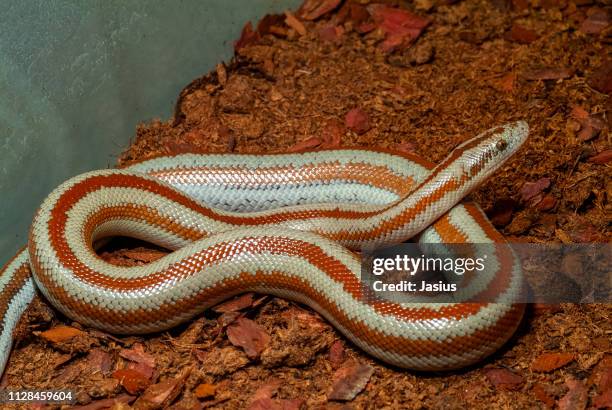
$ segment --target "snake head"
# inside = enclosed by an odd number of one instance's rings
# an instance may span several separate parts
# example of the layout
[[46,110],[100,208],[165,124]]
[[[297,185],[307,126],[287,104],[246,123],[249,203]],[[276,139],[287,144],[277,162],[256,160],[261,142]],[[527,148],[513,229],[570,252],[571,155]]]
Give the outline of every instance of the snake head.
[[510,123],[486,131],[474,138],[467,141],[459,146],[457,150],[461,155],[461,161],[464,171],[470,179],[481,181],[489,176],[498,169],[510,157],[519,149],[526,140],[528,136],[529,130],[528,124],[524,121],[519,121]]

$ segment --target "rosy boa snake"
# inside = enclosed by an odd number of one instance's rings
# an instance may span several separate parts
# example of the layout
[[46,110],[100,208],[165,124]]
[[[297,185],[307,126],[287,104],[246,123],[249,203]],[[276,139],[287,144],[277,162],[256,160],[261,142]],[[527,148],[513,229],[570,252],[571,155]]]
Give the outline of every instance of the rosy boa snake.
[[[442,303],[420,304],[364,301],[361,294],[360,259],[350,251],[398,243],[416,236],[419,242],[448,243],[500,243],[505,242],[476,204],[461,200],[516,152],[528,136],[528,125],[523,121],[489,130],[455,148],[437,167],[418,156],[360,149],[342,149],[281,155],[189,154],[149,159],[123,169],[94,171],[72,178],[53,191],[42,204],[33,221],[27,246],[4,267],[0,275],[0,373],[4,370],[10,352],[14,328],[37,289],[63,314],[83,324],[116,333],[147,333],[167,329],[232,296],[249,291],[271,294],[308,304],[363,350],[391,365],[418,370],[441,370],[467,366],[494,352],[513,334],[523,315],[523,305],[514,303],[522,285],[517,259],[506,251],[495,255],[505,286],[492,296],[495,303]],[[99,239],[119,235],[139,238],[174,251],[163,258],[143,266],[119,267],[102,261],[92,246]]]

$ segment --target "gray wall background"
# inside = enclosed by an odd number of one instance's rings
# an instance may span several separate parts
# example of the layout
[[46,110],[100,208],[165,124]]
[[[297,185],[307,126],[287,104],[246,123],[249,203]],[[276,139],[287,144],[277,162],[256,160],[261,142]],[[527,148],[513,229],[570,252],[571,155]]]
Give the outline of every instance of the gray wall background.
[[112,166],[117,156],[130,142],[138,122],[159,118],[169,118],[179,91],[194,78],[212,69],[218,62],[231,59],[234,42],[247,20],[255,21],[267,13],[297,8],[301,0],[263,0],[101,1],[87,0],[56,1],[32,0],[27,2],[1,1],[0,21],[0,267],[20,248],[26,244],[28,228],[36,208],[53,188],[71,176],[89,170]]

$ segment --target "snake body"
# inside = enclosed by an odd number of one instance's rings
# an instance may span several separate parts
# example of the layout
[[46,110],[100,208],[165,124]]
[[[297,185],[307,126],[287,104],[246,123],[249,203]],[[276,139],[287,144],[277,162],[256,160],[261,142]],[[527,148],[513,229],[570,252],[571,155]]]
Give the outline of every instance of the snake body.
[[[467,366],[494,352],[513,334],[523,314],[523,305],[514,303],[522,286],[518,262],[510,251],[500,249],[494,256],[501,285],[476,291],[489,294],[494,303],[401,303],[363,298],[360,259],[348,249],[361,250],[405,241],[416,236],[421,243],[500,243],[504,241],[476,204],[460,200],[504,163],[524,142],[529,131],[526,122],[516,122],[487,131],[457,147],[437,166],[417,156],[362,149],[342,149],[282,155],[188,154],[150,159],[122,169],[89,172],[70,179],[53,191],[39,208],[32,223],[28,245],[0,271],[0,372],[4,369],[10,350],[15,326],[37,289],[61,312],[79,323],[117,333],[150,333],[170,328],[230,297],[250,290],[275,295],[308,304],[363,350],[392,365],[419,370],[442,370]],[[96,256],[94,244],[107,237],[120,235],[142,239],[174,251],[166,256],[144,266],[122,267],[109,264]]]

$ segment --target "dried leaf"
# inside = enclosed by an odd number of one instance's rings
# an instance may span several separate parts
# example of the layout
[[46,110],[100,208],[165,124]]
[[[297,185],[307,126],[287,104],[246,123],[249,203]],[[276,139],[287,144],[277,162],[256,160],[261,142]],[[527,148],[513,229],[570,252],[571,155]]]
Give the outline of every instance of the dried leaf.
[[331,345],[329,353],[329,359],[333,368],[337,368],[343,363],[345,359],[344,346],[343,341],[337,340]]
[[205,361],[208,354],[207,352],[197,349],[193,352],[196,357],[200,362],[204,362]]
[[252,306],[254,298],[254,293],[246,293],[235,298],[227,301],[215,306],[213,309],[216,313],[234,312],[242,310]]
[[521,199],[526,202],[532,199],[546,189],[549,188],[551,183],[550,178],[542,178],[534,182],[526,182],[523,186],[520,191]]
[[608,389],[608,390],[593,398],[593,399],[592,403],[595,408],[612,408],[612,389]]
[[154,372],[155,369],[144,363],[130,363],[127,365],[127,369],[130,369],[135,370],[142,374],[144,376],[150,379],[153,378]]
[[290,27],[294,29],[298,34],[302,36],[306,35],[307,31],[303,23],[296,18],[290,11],[285,11],[285,17],[286,15],[285,23]]
[[311,137],[304,140],[302,141],[289,148],[288,148],[287,152],[298,152],[310,150],[315,148],[322,144],[322,140],[316,137]]
[[595,137],[596,137],[599,131],[591,126],[584,126],[580,131],[577,136],[581,141],[589,141]]
[[532,390],[536,398],[540,401],[547,405],[547,407],[551,408],[555,405],[555,400],[547,390],[546,386],[541,383],[536,383]]
[[463,30],[458,33],[460,40],[467,42],[474,45],[481,45],[486,41],[490,39],[493,34],[491,30],[483,27],[479,28],[469,29]]
[[130,361],[127,366],[127,369],[134,370],[136,371],[148,379],[153,378],[155,367],[155,358],[152,356],[144,352],[144,347],[138,343],[133,346],[133,349],[124,349],[120,350],[119,355],[124,358],[128,359]]
[[573,361],[575,358],[575,354],[571,353],[544,353],[538,357],[532,362],[531,367],[532,370],[538,372],[548,372],[562,367]]
[[520,376],[508,370],[499,368],[497,369],[486,369],[485,374],[488,380],[496,387],[503,390],[515,390],[519,388],[523,383],[523,378]]
[[608,391],[612,389],[612,367],[608,367],[603,373],[598,384],[598,387],[600,391],[605,392],[603,391]]
[[400,27],[409,27],[421,29],[427,27],[430,23],[428,19],[416,15],[406,10],[399,8],[387,6],[383,4],[371,4],[366,8],[375,21],[388,33],[392,33]]
[[528,0],[512,0],[512,5],[515,10],[520,11],[529,8],[529,4]]
[[60,370],[60,373],[54,378],[54,382],[60,385],[64,385],[73,382],[76,378],[85,373],[91,373],[92,369],[89,364],[84,360],[76,360]]
[[273,379],[264,384],[263,386],[259,387],[251,399],[251,403],[248,409],[251,410],[298,410],[304,402],[300,399],[286,400],[272,400],[272,396],[276,394],[276,392],[281,384],[281,380]]
[[346,133],[346,129],[343,124],[339,121],[335,119],[330,119],[325,125],[322,132],[323,145],[327,148],[338,148],[341,144],[342,136]]
[[573,73],[570,69],[556,68],[545,68],[543,69],[528,71],[523,74],[523,77],[528,80],[557,80],[569,78]]
[[289,309],[280,314],[289,321],[300,322],[301,326],[317,331],[323,329],[327,326],[320,318],[321,317],[310,312],[305,312],[299,309]]
[[588,243],[597,242],[601,240],[602,236],[600,232],[592,225],[585,221],[581,226],[574,229],[570,232],[570,236],[573,242],[580,243]]
[[40,333],[39,332],[39,336],[53,343],[59,343],[70,339],[76,336],[81,335],[86,333],[82,331],[73,327],[68,326],[60,325]]
[[352,22],[354,26],[358,26],[366,21],[371,17],[365,6],[351,1],[346,1],[343,5],[340,10],[336,14],[334,20],[337,24],[341,24],[347,21]]
[[280,400],[278,401],[281,407],[280,410],[300,410],[305,402],[305,400],[303,399],[290,399],[288,400]]
[[552,210],[555,206],[557,201],[556,200],[551,194],[546,194],[543,198],[537,205],[537,209],[544,212],[547,211]]
[[257,357],[269,343],[270,338],[264,329],[251,320],[246,318],[239,318],[227,328],[227,334],[230,341],[234,346],[242,347],[249,358],[253,359]]
[[520,44],[529,44],[533,42],[539,38],[539,37],[535,31],[526,28],[516,23],[512,27],[510,33],[510,38],[514,41]]
[[415,154],[416,152],[416,146],[413,142],[406,141],[394,145],[394,149],[395,149],[400,152],[411,154]]
[[565,396],[559,400],[558,405],[560,410],[578,410],[585,409],[587,405],[588,395],[588,390],[584,385],[582,381],[571,378],[568,378],[565,383],[569,390]]
[[502,91],[508,92],[512,92],[514,89],[514,85],[516,81],[517,76],[513,73],[507,73],[501,80],[499,84],[499,88],[500,87]]
[[603,128],[605,124],[600,119],[592,117],[585,109],[579,106],[573,106],[571,111],[570,116],[577,121],[580,125],[580,130],[578,134],[578,138],[583,141],[588,141],[598,135],[599,131]]
[[602,65],[589,76],[588,82],[591,87],[600,92],[608,95],[612,94],[612,61],[607,60],[602,63]]
[[574,105],[569,115],[573,118],[577,120],[581,123],[588,120],[590,116],[588,112],[583,108],[580,106]]
[[256,400],[252,401],[247,410],[278,410],[278,408],[275,403],[271,398],[263,398]]
[[[71,360],[73,355],[69,354],[61,354],[54,360],[53,361],[51,365],[52,368],[55,369]],[[95,362],[92,367],[96,367]]]
[[182,391],[186,379],[191,372],[192,368],[185,368],[178,376],[150,386],[143,392],[135,403],[134,406],[138,408],[146,408],[148,409],[163,408],[167,407]]
[[[588,381],[588,385],[596,385],[599,392],[602,393],[608,390],[612,389],[612,355],[608,354],[599,361],[589,377]],[[602,350],[608,350],[610,344],[610,340],[604,336],[593,340],[595,346]]]
[[270,298],[270,296],[268,295],[263,295],[257,299],[253,302],[252,307],[257,307],[268,301]]
[[124,358],[130,360],[134,362],[146,364],[150,367],[155,367],[155,359],[152,355],[148,354],[144,351],[144,347],[139,343],[135,343],[131,349],[122,349],[119,351],[119,355]]
[[520,212],[514,216],[511,222],[506,229],[509,234],[514,235],[518,235],[523,233],[530,229],[533,225],[540,218],[536,214],[528,210],[525,210]]
[[346,115],[345,120],[346,127],[352,130],[358,134],[362,134],[368,131],[370,128],[369,118],[366,112],[365,112],[359,108],[354,108],[349,111]]
[[194,391],[195,396],[200,399],[212,397],[215,395],[216,387],[217,386],[210,384],[206,383],[202,383],[196,387]]
[[96,348],[91,350],[87,356],[86,361],[91,367],[96,369],[104,373],[109,372],[112,366],[112,359],[111,355],[104,351],[100,349]]
[[389,52],[397,48],[405,47],[415,40],[430,23],[428,19],[416,15],[406,10],[388,6],[381,4],[369,4],[367,9],[378,27],[382,30],[385,35],[385,39],[380,46],[383,51]]
[[321,40],[325,41],[334,42],[339,41],[344,33],[344,30],[342,26],[337,26],[333,24],[328,24],[319,28],[317,32]]
[[243,313],[239,312],[226,312],[217,318],[217,322],[224,328],[228,326],[239,318],[243,316]]
[[336,8],[341,2],[341,0],[306,0],[300,8],[297,13],[299,17],[305,20],[314,20],[330,12]]
[[612,160],[612,149],[608,150],[606,150],[599,153],[589,158],[588,161],[589,162],[597,164],[605,164]]
[[[168,141],[165,146],[165,153],[169,155],[174,155],[192,153],[203,153],[200,148],[189,143],[173,141]],[[125,265],[123,260],[116,261],[112,260],[106,260],[110,263],[118,265]]]
[[376,23],[368,21],[367,21],[360,24],[355,27],[356,31],[361,34],[365,34],[370,32],[376,29],[377,27]]
[[592,8],[590,13],[586,19],[581,23],[579,30],[586,34],[598,34],[602,31],[606,29],[610,24],[610,18],[609,14],[607,10],[596,8]]
[[[595,348],[601,351],[609,351],[612,346],[612,341],[604,336],[600,336],[593,339],[593,344]],[[610,383],[609,387],[612,388],[612,367],[608,369],[609,373],[609,379]]]
[[333,382],[330,394],[328,396],[329,400],[349,401],[354,399],[365,387],[374,372],[374,368],[370,365],[357,363],[345,366],[336,371],[333,376]]
[[234,43],[234,49],[236,53],[241,49],[249,45],[255,44],[259,41],[261,37],[258,32],[254,30],[251,22],[249,21],[244,26],[239,39]]
[[149,378],[144,375],[136,370],[132,369],[120,369],[113,372],[112,377],[118,380],[128,393],[132,394],[136,394],[145,388],[150,384]]
[[258,388],[251,399],[252,401],[256,401],[262,399],[268,399],[273,397],[276,393],[281,384],[281,381],[277,379],[271,379],[264,384]]
[[267,14],[261,19],[257,25],[257,32],[262,36],[269,34],[279,34],[278,30],[280,29],[284,30],[283,26],[285,25],[285,16],[278,14]]

